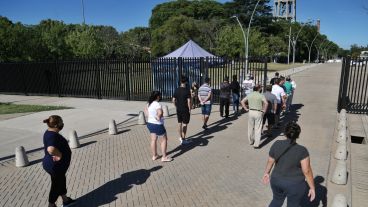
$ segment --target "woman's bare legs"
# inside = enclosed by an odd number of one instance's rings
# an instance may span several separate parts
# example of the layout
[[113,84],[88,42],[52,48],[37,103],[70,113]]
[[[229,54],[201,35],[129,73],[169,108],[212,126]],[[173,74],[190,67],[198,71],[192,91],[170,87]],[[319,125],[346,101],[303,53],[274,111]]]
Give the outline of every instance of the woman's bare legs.
[[165,162],[172,161],[172,158],[167,157],[166,150],[167,152],[167,136],[166,134],[162,136],[161,139],[161,148],[162,156],[161,161]]
[[158,157],[157,150],[157,146],[156,142],[157,138],[157,135],[153,133],[150,134],[151,142],[150,146],[151,148],[152,156],[152,160],[156,160]]

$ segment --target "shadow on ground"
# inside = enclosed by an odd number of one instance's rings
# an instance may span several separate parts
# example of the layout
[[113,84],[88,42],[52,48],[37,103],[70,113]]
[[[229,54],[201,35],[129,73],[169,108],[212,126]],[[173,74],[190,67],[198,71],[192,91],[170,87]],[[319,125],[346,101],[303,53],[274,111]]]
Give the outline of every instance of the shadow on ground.
[[110,181],[90,192],[84,195],[77,199],[77,206],[81,206],[96,207],[111,203],[117,199],[116,195],[123,193],[129,190],[135,186],[133,185],[140,185],[145,183],[150,176],[152,172],[156,171],[162,168],[162,166],[157,166],[147,170],[145,169],[141,169],[134,171],[128,172],[121,175],[121,177]]
[[168,155],[173,154],[171,157],[174,158],[179,156],[195,148],[201,146],[199,147],[207,146],[209,142],[208,140],[214,138],[214,136],[210,135],[223,130],[226,130],[231,123],[230,122],[235,120],[238,119],[238,116],[230,116],[230,117],[219,120],[209,125],[207,130],[204,130],[196,134],[189,137],[188,137],[192,142],[188,144],[184,145],[180,145],[175,148],[167,153]]
[[317,176],[314,178],[315,186],[316,196],[314,200],[311,202],[310,203],[307,193],[303,198],[300,206],[303,207],[327,207],[327,189],[326,187],[321,185],[324,181],[325,179],[321,176]]
[[263,135],[261,138],[262,143],[260,144],[259,148],[261,148],[271,142],[276,138],[279,136],[283,135],[284,129],[284,128],[288,122],[294,121],[297,122],[300,116],[299,110],[305,105],[302,104],[293,104],[289,112],[282,116],[279,123],[280,123],[280,125],[277,129],[273,129],[272,132],[272,136],[269,136]]

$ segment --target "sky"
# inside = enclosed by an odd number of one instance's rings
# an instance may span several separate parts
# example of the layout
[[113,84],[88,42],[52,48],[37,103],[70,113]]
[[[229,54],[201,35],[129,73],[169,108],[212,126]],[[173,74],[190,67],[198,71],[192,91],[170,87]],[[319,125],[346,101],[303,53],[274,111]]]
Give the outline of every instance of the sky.
[[[362,46],[368,46],[368,0],[297,0],[297,21],[301,22],[305,22],[309,19],[315,20],[320,19],[321,23],[321,33],[327,35],[328,38],[336,43],[342,48],[349,49],[352,44],[356,44]],[[153,8],[158,4],[170,1],[168,0],[83,0],[84,4],[86,24],[99,25],[109,25],[114,27],[120,32],[126,31],[137,26],[148,26],[149,19]],[[0,0],[0,16],[4,16],[15,22],[19,22],[32,25],[37,24],[44,19],[62,20],[66,23],[83,23],[82,6],[82,0]],[[217,0],[222,3],[230,0]],[[363,9],[365,5],[367,10]]]

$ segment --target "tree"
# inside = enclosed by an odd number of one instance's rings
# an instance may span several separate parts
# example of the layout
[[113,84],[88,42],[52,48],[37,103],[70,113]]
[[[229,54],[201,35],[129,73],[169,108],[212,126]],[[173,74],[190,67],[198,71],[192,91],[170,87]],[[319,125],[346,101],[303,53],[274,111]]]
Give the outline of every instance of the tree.
[[269,58],[275,61],[273,62],[277,62],[277,59],[281,57],[286,57],[287,53],[287,49],[288,45],[286,43],[284,39],[279,36],[275,36],[271,35],[271,36],[267,38],[268,46],[268,51],[267,55],[271,57]]
[[66,37],[66,41],[67,45],[71,48],[71,52],[72,51],[74,56],[78,58],[101,58],[103,54],[102,41],[98,37],[96,28],[85,25],[80,26],[78,25],[74,31],[70,32],[68,36]]
[[241,30],[235,25],[231,25],[233,26],[223,26],[219,32],[217,39],[216,37],[217,46],[215,49],[216,54],[220,56],[231,57],[237,57],[244,56],[244,42]]
[[191,39],[195,41],[199,35],[199,30],[197,27],[197,22],[193,18],[182,15],[174,17],[166,21],[164,25],[152,31],[152,45],[151,43],[152,54],[155,56],[162,56],[175,49],[179,46],[185,43]]
[[37,27],[40,33],[41,37],[41,44],[48,50],[45,59],[67,59],[71,57],[70,45],[67,45],[65,38],[68,34],[72,27],[70,26],[65,25],[62,21],[58,21],[49,19],[47,20],[42,20],[38,26]]
[[101,46],[103,51],[103,55],[101,55],[105,58],[115,58],[118,50],[119,40],[119,34],[114,27],[108,26],[98,26],[96,27],[95,27],[97,35],[97,36],[101,42]]
[[145,27],[136,27],[128,31],[121,34],[121,40],[120,38],[121,44],[120,53],[124,56],[145,57],[149,57],[151,52],[150,46],[151,44],[151,31],[149,28]]

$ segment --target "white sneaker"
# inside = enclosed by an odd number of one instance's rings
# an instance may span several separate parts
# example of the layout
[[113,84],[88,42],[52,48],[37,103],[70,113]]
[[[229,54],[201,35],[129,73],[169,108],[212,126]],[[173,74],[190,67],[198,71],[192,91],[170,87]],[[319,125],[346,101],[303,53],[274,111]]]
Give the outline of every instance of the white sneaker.
[[183,145],[191,143],[193,141],[186,139],[184,139],[184,141],[183,139],[181,144],[183,144]]
[[181,137],[179,138],[180,144],[183,144],[183,139]]

